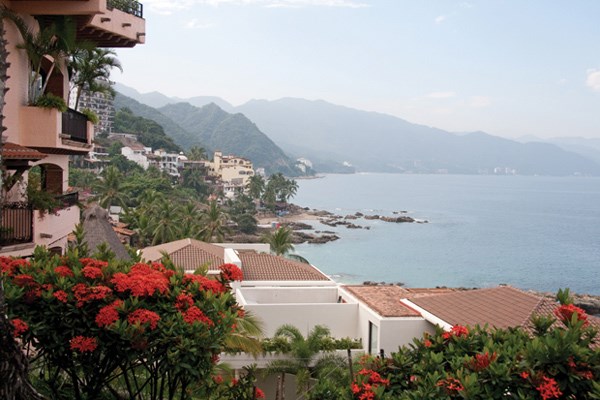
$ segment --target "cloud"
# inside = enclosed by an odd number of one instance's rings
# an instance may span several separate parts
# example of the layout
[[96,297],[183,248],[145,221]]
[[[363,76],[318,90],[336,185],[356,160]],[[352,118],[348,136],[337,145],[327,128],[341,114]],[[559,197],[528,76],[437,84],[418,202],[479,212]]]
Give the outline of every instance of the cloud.
[[451,91],[447,91],[443,92],[434,92],[430,93],[425,96],[426,98],[439,99],[451,98],[456,96],[456,93]]
[[197,18],[195,18],[186,23],[185,28],[190,29],[209,29],[215,26],[215,24],[213,23],[200,23]]
[[436,24],[440,24],[444,22],[448,17],[445,15],[441,15],[437,17],[436,16],[435,20],[434,20]]
[[468,101],[468,105],[475,108],[481,108],[491,106],[492,102],[491,98],[487,96],[471,96]]
[[565,85],[568,81],[566,78],[562,78],[557,81],[557,84],[563,86],[561,85]]
[[586,85],[595,91],[600,92],[600,70],[596,69],[589,69],[588,71],[587,69],[587,74]]

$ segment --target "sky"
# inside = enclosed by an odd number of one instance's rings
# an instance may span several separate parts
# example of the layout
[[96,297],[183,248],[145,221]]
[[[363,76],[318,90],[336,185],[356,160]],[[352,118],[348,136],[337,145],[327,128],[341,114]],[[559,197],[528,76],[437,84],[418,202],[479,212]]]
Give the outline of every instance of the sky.
[[112,79],[145,93],[155,91],[177,97],[218,96],[236,106],[252,99],[274,100],[285,97],[321,100],[358,109],[389,114],[417,123],[457,132],[484,131],[493,135],[514,138],[531,135],[543,138],[565,136],[600,137],[600,1],[496,0],[477,1],[395,0],[143,0],[146,23],[146,44],[116,51],[125,71],[113,73]]

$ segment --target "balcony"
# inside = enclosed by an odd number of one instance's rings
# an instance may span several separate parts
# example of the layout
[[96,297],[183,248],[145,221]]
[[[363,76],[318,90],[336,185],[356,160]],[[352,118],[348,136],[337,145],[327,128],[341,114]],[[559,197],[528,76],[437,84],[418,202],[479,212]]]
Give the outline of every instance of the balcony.
[[91,140],[93,136],[93,124],[82,114],[70,109],[63,113],[55,109],[50,109],[28,106],[23,106],[20,112],[20,144],[26,147],[30,147],[48,153],[81,155],[86,154],[92,149]]
[[34,210],[32,206],[22,202],[5,204],[2,208],[2,225],[0,229],[0,254],[10,256],[26,256],[31,255],[35,246],[62,247],[66,244],[68,234],[72,232],[80,220],[80,211],[78,207],[78,192],[59,195],[55,197],[60,204],[57,210],[51,213]]
[[12,0],[11,9],[19,13],[32,15],[49,19],[58,15],[70,15],[75,17],[78,25],[78,39],[91,41],[99,47],[131,47],[145,42],[145,21],[143,17],[143,6],[140,2],[133,0],[102,0],[68,1],[26,0]]

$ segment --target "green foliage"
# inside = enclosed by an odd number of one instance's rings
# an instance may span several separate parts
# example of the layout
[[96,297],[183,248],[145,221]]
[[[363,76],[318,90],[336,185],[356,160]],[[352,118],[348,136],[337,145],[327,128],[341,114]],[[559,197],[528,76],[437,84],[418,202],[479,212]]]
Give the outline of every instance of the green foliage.
[[28,184],[26,189],[27,201],[35,210],[39,210],[42,214],[47,213],[55,213],[60,205],[56,199],[54,194],[48,192],[42,189],[41,180],[41,173],[38,167],[34,167],[29,171],[28,178]]
[[161,125],[150,119],[135,115],[129,108],[122,108],[116,112],[114,120],[113,131],[138,134],[138,140],[146,146],[156,149],[161,148],[170,152],[179,152],[183,149],[175,143],[171,137],[166,135]]
[[292,242],[292,232],[289,228],[285,227],[281,227],[273,232],[269,232],[263,236],[263,242],[268,243],[270,246],[271,252],[277,255],[284,255],[288,253],[294,249]]
[[89,121],[93,124],[95,125],[99,123],[99,118],[97,114],[95,112],[88,108],[86,108],[80,111],[80,112],[85,115],[88,120]]
[[34,106],[43,108],[52,109],[56,109],[61,112],[66,112],[68,108],[66,103],[62,97],[49,93],[47,93],[38,97],[33,104]]
[[32,376],[36,377],[35,385],[52,399],[89,399],[117,398],[172,399],[200,399],[251,398],[254,382],[251,370],[238,383],[231,381],[219,383],[214,379],[215,367],[220,352],[242,317],[224,273],[214,282],[203,276],[187,276],[167,266],[110,262],[78,257],[77,251],[71,251],[64,257],[53,255],[39,247],[30,261],[0,258],[0,274],[5,282],[8,319],[22,321],[21,328],[16,334],[25,348],[36,348],[31,360]]
[[[521,328],[505,329],[494,329],[476,326],[472,328],[455,327],[449,333],[438,329],[434,335],[425,334],[422,339],[415,339],[411,345],[402,347],[387,359],[365,356],[357,364],[353,390],[346,389],[346,394],[356,399],[367,391],[371,391],[374,399],[422,399],[426,398],[453,399],[465,398],[474,399],[545,399],[594,398],[596,382],[600,373],[600,350],[592,345],[596,332],[580,319],[566,326],[548,326],[549,319],[538,319],[537,333],[533,336]],[[376,385],[370,383],[370,389],[362,385],[375,377],[380,382]]]

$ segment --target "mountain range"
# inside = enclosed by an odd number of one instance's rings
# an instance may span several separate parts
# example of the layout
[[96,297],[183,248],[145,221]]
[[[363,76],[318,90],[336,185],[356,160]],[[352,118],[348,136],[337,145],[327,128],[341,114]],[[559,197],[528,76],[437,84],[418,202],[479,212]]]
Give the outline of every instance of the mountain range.
[[227,113],[214,103],[199,108],[187,103],[170,104],[157,109],[141,103],[118,92],[115,97],[114,104],[116,110],[128,109],[134,114],[151,120],[163,127],[165,133],[171,137],[176,144],[186,149],[195,146],[204,147],[209,153],[213,151],[221,151],[225,154],[234,154],[251,160],[256,168],[264,168],[267,173],[273,173],[280,172],[289,176],[297,176],[301,174],[300,170],[294,166],[295,162],[290,158],[249,120],[240,113],[233,114]]
[[[183,141],[174,136],[176,142],[185,148],[195,141],[205,146],[216,146],[230,128],[237,132],[237,137],[244,140],[237,149],[257,147],[252,135],[242,134],[239,128],[241,122],[266,135],[292,157],[304,157],[310,159],[318,172],[349,172],[348,166],[352,165],[357,171],[387,172],[408,172],[431,173],[440,172],[474,174],[478,173],[513,172],[530,175],[600,175],[600,149],[559,141],[543,143],[539,141],[520,142],[493,136],[483,132],[456,134],[440,129],[411,123],[400,118],[380,113],[362,111],[329,103],[321,100],[313,101],[294,98],[286,98],[273,101],[253,100],[236,107],[217,97],[199,96],[188,99],[170,98],[157,92],[141,94],[133,89],[118,85],[116,89],[129,95],[141,102],[158,106],[160,116],[141,115],[164,126],[167,133],[173,133],[158,120],[165,118],[188,133]],[[222,123],[224,114],[237,116],[220,127],[218,135],[209,134],[216,120]],[[183,99],[188,105],[179,104]]]

